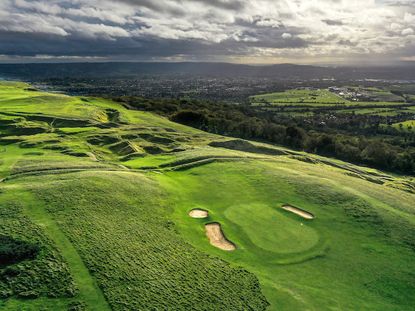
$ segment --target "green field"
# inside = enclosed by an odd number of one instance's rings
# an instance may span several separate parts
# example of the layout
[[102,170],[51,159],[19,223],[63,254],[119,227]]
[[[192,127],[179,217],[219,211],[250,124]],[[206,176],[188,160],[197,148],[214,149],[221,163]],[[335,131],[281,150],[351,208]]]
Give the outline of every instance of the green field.
[[[305,117],[320,113],[353,114],[360,115],[383,116],[396,116],[402,114],[411,114],[415,108],[415,103],[404,102],[403,98],[393,94],[389,91],[373,88],[358,88],[349,87],[348,89],[364,94],[366,100],[353,101],[351,98],[344,98],[326,89],[296,89],[273,93],[251,96],[250,99],[251,106],[278,114],[295,117]],[[366,99],[371,97],[372,101]]]
[[250,101],[257,103],[285,104],[290,104],[294,103],[303,104],[343,104],[347,102],[347,101],[336,95],[326,90],[316,89],[317,90],[299,89],[294,90],[288,90],[284,92],[279,92],[267,94],[252,96]]
[[404,98],[401,96],[392,93],[390,90],[381,88],[373,87],[349,87],[349,89],[354,90],[354,91],[359,93],[376,101],[383,102],[403,102]]
[[[411,178],[396,176],[334,160],[259,143],[250,143],[210,134],[177,124],[154,114],[129,110],[106,99],[73,97],[36,91],[26,84],[0,82],[0,234],[3,244],[0,248],[0,310],[290,310],[413,310],[415,285],[414,239],[415,227],[415,181]],[[236,245],[236,251],[223,251],[209,244],[204,225],[219,222],[227,239]],[[281,208],[286,203],[314,214],[315,219],[305,219]],[[190,218],[188,212],[195,208],[208,210],[208,218],[200,219]]]
[[393,124],[393,127],[407,131],[415,131],[415,120],[410,120],[405,122],[397,123]]

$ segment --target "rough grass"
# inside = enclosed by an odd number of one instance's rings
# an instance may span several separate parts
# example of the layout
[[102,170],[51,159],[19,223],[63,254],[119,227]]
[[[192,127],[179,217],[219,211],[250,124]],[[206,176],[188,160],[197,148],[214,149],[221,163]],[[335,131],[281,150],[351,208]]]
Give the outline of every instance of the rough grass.
[[54,219],[59,220],[61,228],[78,250],[89,269],[97,280],[113,310],[135,310],[168,309],[172,306],[182,309],[235,310],[249,309],[258,310],[264,309],[267,303],[260,293],[259,285],[253,275],[243,270],[232,268],[221,260],[210,257],[196,250],[185,242],[176,232],[168,216],[171,211],[164,203],[164,199],[156,183],[142,175],[127,173],[82,173],[60,177],[51,177],[47,183],[37,184],[33,187],[33,192]]
[[[3,189],[0,195],[0,234],[14,239],[19,240],[34,246],[37,250],[36,254],[23,258],[15,263],[11,262],[5,265],[0,266],[0,298],[3,299],[11,297],[26,298],[48,297],[51,298],[70,298],[76,295],[77,289],[66,263],[58,249],[40,226],[34,222],[31,218],[26,215],[21,191],[13,189]],[[14,260],[18,259],[16,253]]]

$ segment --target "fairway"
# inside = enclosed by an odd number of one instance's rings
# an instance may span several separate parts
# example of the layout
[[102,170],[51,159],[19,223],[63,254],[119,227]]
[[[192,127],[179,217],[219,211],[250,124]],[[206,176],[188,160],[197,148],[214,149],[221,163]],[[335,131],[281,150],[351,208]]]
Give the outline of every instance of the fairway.
[[[174,215],[182,233],[195,247],[245,267],[258,276],[273,310],[279,310],[278,301],[283,300],[286,304],[284,310],[301,309],[305,307],[329,309],[341,303],[343,309],[354,309],[363,306],[368,309],[392,308],[396,302],[410,300],[412,273],[408,270],[411,252],[402,244],[403,240],[384,244],[384,227],[404,233],[415,218],[410,195],[403,195],[408,199],[397,206],[393,200],[395,190],[386,190],[381,186],[345,176],[339,171],[326,168],[323,173],[318,166],[281,158],[275,161],[257,161],[247,166],[242,163],[218,163],[192,169],[186,172],[175,172],[157,176],[172,195],[172,199],[176,202]],[[210,245],[203,232],[204,223],[213,221],[220,223],[229,239],[238,246],[233,253],[223,253]],[[387,275],[388,280],[401,289],[395,300],[383,299],[381,295],[375,300],[368,299],[376,292],[389,291],[381,282],[375,281],[368,288],[367,279],[379,281]],[[191,201],[209,208],[209,221],[201,220],[199,226],[185,214],[186,207]],[[288,200],[318,216],[311,221],[279,208]],[[394,221],[398,221],[387,208],[391,207],[397,212],[406,206],[405,227],[392,229]],[[342,279],[336,281],[336,287],[318,287],[326,282],[333,282],[329,277],[335,274],[342,275]],[[352,190],[344,190],[340,184],[355,184]],[[393,282],[393,275],[399,270],[403,271],[401,276]],[[357,290],[360,297],[346,299]],[[359,191],[364,184],[368,196]],[[379,198],[386,206],[381,205],[375,198]],[[394,253],[396,248],[400,248],[399,254]],[[397,280],[401,278],[406,279],[403,283]],[[302,294],[293,295],[292,290]],[[211,189],[207,194],[203,189]],[[351,275],[346,271],[355,271]],[[238,191],[243,186],[244,192]],[[330,301],[323,299],[330,296]]]
[[[414,245],[415,223],[415,184],[413,179],[277,146],[209,134],[168,120],[155,114],[128,109],[108,99],[69,96],[30,90],[28,84],[0,82],[0,236],[13,247],[14,260],[9,258],[6,247],[1,247],[0,254],[5,261],[0,265],[0,310],[234,310],[412,310],[415,303]],[[333,100],[325,91],[318,96]]]

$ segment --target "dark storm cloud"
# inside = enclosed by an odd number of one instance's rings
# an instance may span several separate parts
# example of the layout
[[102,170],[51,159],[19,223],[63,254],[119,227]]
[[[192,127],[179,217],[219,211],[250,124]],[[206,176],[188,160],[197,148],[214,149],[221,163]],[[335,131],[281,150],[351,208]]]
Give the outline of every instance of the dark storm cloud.
[[163,1],[141,0],[119,0],[119,2],[122,2],[136,7],[140,9],[141,8],[147,8],[147,9],[159,12],[167,13],[178,16],[182,16],[186,14],[184,8],[176,6],[168,5]]
[[[198,2],[208,7],[213,6],[219,8],[230,10],[241,10],[245,5],[243,1],[229,0],[186,0],[182,1],[184,5],[194,2]],[[164,11],[165,7],[165,3],[162,1],[140,0],[119,0],[122,2],[137,6],[143,6],[151,9],[160,10]]]
[[415,19],[414,4],[410,1],[402,1],[398,4],[390,1],[326,0],[317,0],[312,3],[301,1],[275,0],[254,0],[250,1],[232,0],[125,0],[118,1],[103,0],[0,0],[0,61],[8,57],[30,56],[79,57],[104,57],[108,59],[140,59],[177,58],[202,60],[214,58],[225,60],[235,57],[244,57],[254,60],[281,58],[297,60],[310,58],[339,56],[377,54],[396,58],[400,50],[402,56],[411,57],[415,44]]
[[226,1],[228,0],[196,0],[194,1],[200,2],[206,5],[209,5],[224,9],[235,10],[235,11],[240,10],[245,7],[245,5],[243,1],[238,1],[232,0]]
[[328,19],[324,19],[326,20],[321,20],[328,25],[333,26],[339,26],[343,25],[343,22],[341,21],[332,20]]

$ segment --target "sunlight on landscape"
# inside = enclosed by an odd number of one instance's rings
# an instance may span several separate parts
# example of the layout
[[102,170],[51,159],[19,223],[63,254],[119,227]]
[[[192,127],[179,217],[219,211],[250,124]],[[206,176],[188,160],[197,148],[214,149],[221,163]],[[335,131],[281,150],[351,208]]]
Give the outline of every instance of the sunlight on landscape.
[[340,0],[291,1],[279,0],[155,0],[6,0],[0,2],[0,311],[189,311],[332,311],[355,310],[380,311],[414,311],[415,299],[415,1]]

